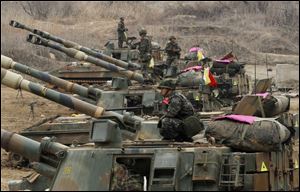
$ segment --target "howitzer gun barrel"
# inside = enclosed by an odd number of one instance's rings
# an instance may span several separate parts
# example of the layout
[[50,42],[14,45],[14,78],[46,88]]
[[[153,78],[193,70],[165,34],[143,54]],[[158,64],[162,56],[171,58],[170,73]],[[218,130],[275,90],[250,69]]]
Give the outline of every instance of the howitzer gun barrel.
[[92,56],[103,60],[116,65],[123,68],[128,69],[140,69],[141,67],[140,65],[135,63],[129,62],[128,63],[121,60],[119,60],[104,54],[93,50],[87,47],[82,46],[76,43],[50,34],[50,33],[35,29],[34,28],[33,33],[38,35],[46,39],[48,39],[61,44],[65,46],[67,48],[73,48],[77,50],[81,51]]
[[67,48],[73,48],[83,52],[92,56],[98,58],[126,69],[140,69],[141,67],[140,65],[135,63],[129,62],[128,63],[114,58],[101,53],[93,50],[87,47],[82,46],[76,43],[51,34],[47,32],[36,29],[31,28],[27,26],[16,21],[11,20],[13,21],[10,21],[10,25],[14,27],[23,29],[27,30],[44,38],[47,39],[54,41],[61,44]]
[[117,113],[113,111],[105,111],[105,114],[104,112],[103,116],[107,116],[116,117],[124,123],[127,124],[135,125],[140,123],[140,122],[144,121],[144,119],[138,116],[133,115],[133,113],[127,112],[125,112],[122,114]]
[[19,154],[32,161],[34,161],[39,162],[41,157],[43,153],[48,153],[54,155],[58,157],[63,153],[60,152],[64,151],[70,147],[68,147],[59,143],[53,142],[48,139],[48,140],[44,139],[41,143],[18,134],[14,133],[1,129],[1,148],[5,149],[6,151],[10,151]]
[[20,75],[2,68],[1,69],[1,83],[9,87],[16,89],[21,89],[32,93],[50,100],[72,109],[74,109],[82,113],[89,115],[93,117],[98,118],[102,116],[111,116],[116,117],[123,122],[126,123],[134,124],[142,121],[143,119],[137,116],[135,116],[127,112],[123,115],[112,111],[105,112],[105,109],[91,104],[67,95],[45,87],[39,84],[29,81],[25,79]]
[[16,89],[21,89],[32,93],[37,95],[48,99],[65,106],[69,108],[74,109],[78,111],[86,114],[96,118],[101,117],[104,112],[104,108],[93,105],[75,98],[47,88],[39,84],[31,82],[25,79],[20,75],[12,72],[5,69],[1,68],[1,83],[9,87]]
[[11,20],[9,24],[11,26],[17,28],[24,29],[33,33],[34,33],[34,29],[27,26],[16,21],[12,20]]
[[54,76],[49,74],[45,72],[40,71],[27,66],[16,62],[10,58],[3,55],[1,55],[1,67],[7,69],[13,69],[22,73],[29,75],[38,79],[57,86],[69,92],[80,95],[81,96],[87,98],[93,98],[91,99],[96,100],[101,97],[102,91],[102,90],[91,87],[88,88],[75,83],[70,82]]
[[22,154],[22,155],[30,160],[35,161],[39,161],[40,155],[40,143],[36,141],[30,139],[17,134],[12,133],[1,129],[1,148],[5,149],[7,151],[11,151],[18,154]]
[[125,76],[129,79],[135,80],[143,84],[144,80],[144,79],[142,75],[138,73],[131,71],[125,70],[122,68],[109,63],[105,61],[99,59],[92,56],[88,55],[81,51],[79,51],[73,48],[67,48],[57,44],[51,42],[38,36],[32,34],[28,34],[27,41],[34,44],[52,48],[54,49],[62,52],[73,58],[77,59],[81,61],[86,61],[107,69],[114,72],[121,74]]

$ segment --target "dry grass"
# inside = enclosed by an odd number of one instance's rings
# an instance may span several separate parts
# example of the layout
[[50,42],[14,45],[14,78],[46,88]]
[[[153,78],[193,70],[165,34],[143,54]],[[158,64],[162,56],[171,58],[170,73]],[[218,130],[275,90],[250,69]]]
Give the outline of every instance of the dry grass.
[[[170,1],[166,2],[120,2],[113,1],[99,2],[80,1],[74,2],[46,2],[42,1],[32,2],[21,2],[7,1],[1,3],[1,54],[7,55],[17,61],[42,70],[52,70],[72,60],[63,54],[48,48],[41,47],[27,43],[25,39],[28,32],[10,27],[8,24],[10,20],[16,20],[29,26],[46,31],[66,39],[71,40],[88,47],[101,49],[108,39],[115,39],[118,19],[121,15],[126,18],[125,22],[129,30],[128,35],[133,36],[138,36],[138,30],[143,27],[148,30],[149,35],[153,36],[153,40],[164,46],[170,35],[177,35],[179,44],[183,49],[183,55],[193,44],[199,44],[206,52],[208,56],[217,58],[233,49],[239,60],[249,63],[258,62],[258,77],[265,77],[266,73],[265,66],[266,53],[270,64],[283,63],[299,63],[299,5],[298,1],[276,2],[253,2],[247,1],[229,2],[193,2]],[[17,91],[1,86],[1,127],[13,131],[19,131],[35,122],[27,120],[30,110],[28,104],[35,100],[39,103],[36,109],[36,122],[44,116],[55,114],[59,110],[61,115],[73,112],[66,108],[25,92],[23,98],[16,98]],[[1,177],[1,190],[8,190],[7,185],[9,179],[18,179],[29,172],[22,170],[14,170],[1,166],[3,173]],[[299,112],[299,98],[294,98],[291,110]],[[1,165],[5,163],[6,153],[1,150]],[[253,72],[253,66],[249,65],[245,68],[250,76]],[[55,54],[57,61],[49,59],[50,52]],[[269,66],[274,70],[268,75],[275,77],[275,66]]]
[[[299,55],[299,2],[293,2],[206,2],[129,2],[107,1],[105,2],[3,2],[1,6],[1,52],[21,62],[34,66],[38,66],[42,69],[48,69],[60,65],[48,59],[50,51],[56,54],[59,61],[72,61],[67,56],[49,49],[35,46],[25,42],[27,32],[8,26],[8,22],[13,19],[28,25],[79,43],[92,48],[101,49],[108,39],[115,39],[117,22],[120,16],[124,16],[126,25],[129,29],[128,34],[132,36],[138,36],[138,30],[143,27],[148,30],[149,35],[153,36],[153,40],[164,46],[170,35],[177,35],[179,43],[185,52],[195,44],[200,44],[206,51],[208,56],[218,57],[233,49],[236,54],[245,61],[254,62],[255,58],[265,60],[261,53],[268,53],[288,55]],[[298,58],[291,63],[299,63]],[[277,59],[273,63],[280,62],[285,62]]]

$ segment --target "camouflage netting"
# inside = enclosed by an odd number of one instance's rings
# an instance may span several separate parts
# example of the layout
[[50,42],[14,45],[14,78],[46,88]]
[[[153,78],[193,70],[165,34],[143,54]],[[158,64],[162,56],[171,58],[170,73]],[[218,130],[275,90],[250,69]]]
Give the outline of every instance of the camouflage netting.
[[196,86],[198,87],[200,83],[200,78],[202,78],[202,73],[198,72],[196,72],[192,70],[193,71],[190,71],[183,73],[178,76],[178,80],[177,82],[178,86]]
[[262,151],[266,152],[275,151],[281,151],[281,144],[286,141],[287,141],[290,135],[290,131],[284,126],[278,122],[274,120],[268,120],[264,119],[262,120],[256,121],[252,124],[248,124],[229,120],[221,120],[213,121],[208,123],[205,135],[207,137],[214,137],[216,142],[216,143],[225,145],[231,147],[240,151],[254,152],[258,152]]

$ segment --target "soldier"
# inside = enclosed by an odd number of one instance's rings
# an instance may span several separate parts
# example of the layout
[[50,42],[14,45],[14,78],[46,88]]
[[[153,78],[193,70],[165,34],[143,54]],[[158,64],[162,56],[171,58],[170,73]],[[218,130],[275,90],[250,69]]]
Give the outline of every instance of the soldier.
[[152,58],[152,51],[151,40],[145,35],[147,35],[147,31],[144,29],[143,29],[139,31],[139,34],[141,38],[140,41],[135,44],[135,46],[138,46],[139,54],[139,62],[141,63],[142,67],[142,72],[145,79],[150,80],[148,73],[151,73],[151,69],[149,67],[150,62]]
[[113,172],[113,176],[111,190],[114,191],[143,191],[143,187],[140,175],[133,175],[124,164],[116,163]]
[[127,44],[127,38],[125,32],[125,31],[129,31],[127,30],[129,29],[125,28],[124,19],[124,17],[121,17],[120,19],[120,23],[119,21],[117,30],[118,34],[118,47],[121,48],[123,47],[123,42],[125,41]]
[[173,36],[172,35],[169,39],[169,41],[166,46],[165,49],[166,54],[167,52],[167,57],[166,64],[168,68],[169,69],[172,65],[173,67],[176,62],[180,57],[180,53],[181,49],[178,44],[177,45],[176,38]]
[[161,118],[158,126],[160,130],[160,134],[164,137],[164,139],[170,140],[181,141],[192,141],[191,138],[186,135],[184,129],[183,120],[189,117],[194,115],[194,109],[191,103],[185,96],[180,93],[174,92],[176,86],[174,82],[170,79],[161,82],[158,87],[161,91],[161,95],[165,98],[163,102],[167,105],[167,109],[165,112],[163,117]]

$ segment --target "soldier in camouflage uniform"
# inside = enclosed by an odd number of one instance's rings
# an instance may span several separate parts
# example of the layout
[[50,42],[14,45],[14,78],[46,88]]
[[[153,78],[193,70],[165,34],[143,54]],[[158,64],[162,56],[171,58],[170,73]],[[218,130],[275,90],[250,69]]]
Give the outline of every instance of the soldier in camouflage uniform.
[[175,82],[169,79],[170,80],[166,80],[162,81],[158,87],[160,90],[161,88],[161,95],[164,96],[165,100],[164,99],[166,106],[167,104],[167,109],[165,112],[163,117],[161,118],[159,123],[160,133],[164,138],[165,139],[169,140],[182,141],[192,141],[191,138],[187,137],[184,131],[183,120],[188,117],[194,115],[194,109],[191,103],[185,96],[180,93],[178,93],[174,92],[174,91],[176,87]]
[[152,71],[149,67],[150,62],[152,58],[152,51],[151,40],[145,35],[147,35],[147,31],[144,29],[143,29],[139,31],[139,34],[141,38],[140,41],[135,44],[136,47],[137,45],[139,52],[139,63],[141,63],[142,67],[142,73],[145,79],[150,80],[149,73],[152,73]]
[[140,175],[135,175],[131,173],[130,172],[127,167],[123,164],[116,163],[114,168],[113,173],[111,189],[113,191],[143,191],[142,179]]
[[167,52],[167,57],[166,64],[169,70],[170,67],[175,65],[177,61],[180,57],[180,53],[181,49],[178,44],[177,45],[176,38],[173,36],[172,35],[169,39],[169,41],[166,46],[165,49],[166,54]]
[[120,23],[119,21],[117,30],[118,34],[118,47],[121,48],[123,47],[123,43],[124,41],[127,42],[127,37],[126,39],[125,31],[129,30],[126,28],[125,27],[124,21],[124,17],[121,17],[120,19]]

